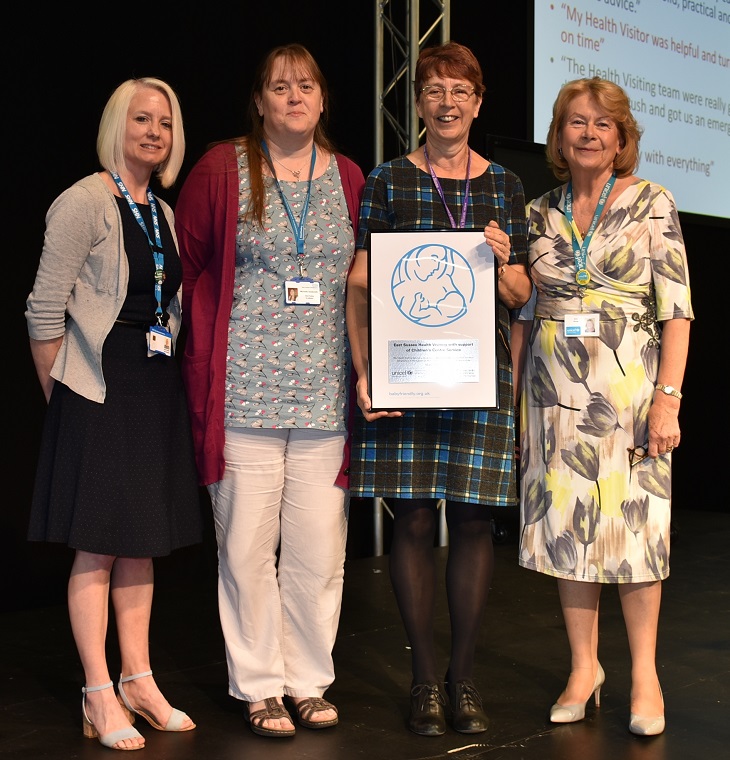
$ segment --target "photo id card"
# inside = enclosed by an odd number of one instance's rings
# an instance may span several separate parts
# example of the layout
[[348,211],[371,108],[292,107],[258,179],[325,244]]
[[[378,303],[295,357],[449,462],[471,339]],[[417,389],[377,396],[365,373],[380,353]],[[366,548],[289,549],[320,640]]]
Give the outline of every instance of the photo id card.
[[161,354],[170,357],[172,354],[172,336],[170,332],[160,325],[152,325],[147,333],[148,352],[148,356],[153,356],[157,354]]
[[581,313],[579,314],[566,314],[564,320],[564,333],[566,337],[594,337],[599,335],[599,314],[595,313]]
[[297,278],[285,281],[285,305],[320,305],[321,301],[320,285],[318,281],[313,280],[309,278]]

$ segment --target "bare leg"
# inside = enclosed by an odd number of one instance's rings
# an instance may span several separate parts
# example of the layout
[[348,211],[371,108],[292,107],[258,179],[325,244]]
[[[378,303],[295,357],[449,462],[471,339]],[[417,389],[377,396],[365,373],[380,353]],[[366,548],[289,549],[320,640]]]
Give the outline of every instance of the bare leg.
[[647,717],[662,716],[665,712],[656,667],[656,649],[662,586],[660,581],[644,583],[620,584],[619,592],[632,660],[631,713]]
[[[68,588],[68,603],[71,626],[85,675],[86,686],[94,687],[107,683],[111,680],[107,665],[105,649],[108,619],[110,576],[116,558],[106,555],[93,554],[79,550],[76,553],[70,576]],[[111,688],[86,694],[86,712],[101,736],[130,726],[130,722],[115,698],[115,690]],[[131,748],[144,745],[144,737],[120,740],[113,746]]]
[[591,695],[598,668],[598,618],[601,584],[558,579],[558,588],[565,625],[571,652],[571,671],[567,686],[558,699],[559,705],[570,705],[586,702]]
[[[154,572],[152,558],[118,558],[113,566],[111,594],[115,612],[121,656],[122,675],[127,676],[151,670],[149,650],[149,631],[153,594]],[[125,682],[124,691],[133,707],[147,711],[164,727],[172,714],[172,707],[161,693],[152,676]],[[188,717],[182,724],[182,730],[194,724]]]

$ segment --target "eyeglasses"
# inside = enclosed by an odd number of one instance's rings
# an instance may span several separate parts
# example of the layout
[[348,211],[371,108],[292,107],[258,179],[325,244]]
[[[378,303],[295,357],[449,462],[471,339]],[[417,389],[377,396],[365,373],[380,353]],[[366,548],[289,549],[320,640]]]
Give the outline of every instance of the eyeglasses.
[[451,93],[452,99],[456,102],[464,102],[468,100],[475,91],[474,87],[470,88],[463,86],[459,86],[452,88],[446,88],[436,85],[429,85],[422,88],[421,92],[428,100],[436,102],[443,100],[447,91]]
[[631,448],[627,448],[628,454],[630,467],[633,467],[638,464],[645,460],[648,456],[648,446],[644,447],[640,446],[639,447]]

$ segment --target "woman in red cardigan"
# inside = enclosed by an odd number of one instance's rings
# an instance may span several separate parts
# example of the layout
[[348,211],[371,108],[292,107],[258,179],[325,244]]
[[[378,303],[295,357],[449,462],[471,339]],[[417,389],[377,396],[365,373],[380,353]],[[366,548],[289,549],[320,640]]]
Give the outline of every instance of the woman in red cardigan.
[[296,727],[282,700],[287,697],[299,724],[314,729],[337,724],[337,708],[322,697],[335,678],[332,655],[341,607],[347,527],[347,432],[350,360],[344,314],[346,278],[354,251],[358,207],[365,180],[360,168],[336,151],[324,131],[328,87],[316,62],[306,48],[296,44],[274,48],[259,65],[249,103],[250,133],[215,145],[195,165],[181,190],[175,213],[183,268],[183,311],[187,334],[183,371],[188,393],[200,480],[209,490],[214,512],[219,561],[219,609],[226,646],[230,695],[246,703],[246,717],[254,733],[276,737],[293,736]]

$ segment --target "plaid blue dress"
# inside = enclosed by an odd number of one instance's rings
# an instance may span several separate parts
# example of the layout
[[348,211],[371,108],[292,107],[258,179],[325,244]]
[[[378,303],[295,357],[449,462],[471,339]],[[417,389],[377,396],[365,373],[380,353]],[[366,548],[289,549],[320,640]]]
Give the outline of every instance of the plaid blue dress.
[[[510,311],[499,301],[497,350],[499,398],[499,410],[407,410],[402,418],[385,418],[368,424],[358,412],[353,426],[350,477],[351,494],[356,497],[433,498],[495,506],[513,506],[517,504],[514,452],[514,415],[511,360],[509,349]],[[452,224],[429,174],[421,171],[404,156],[374,168],[368,177],[362,203],[357,248],[369,248],[369,232],[375,230],[450,229]],[[468,209],[465,229],[482,229],[493,219],[511,238],[511,263],[527,264],[526,221],[524,191],[520,178],[502,166],[492,163],[481,176],[471,178]],[[440,179],[445,198],[455,218],[459,217],[466,185],[465,180]]]

